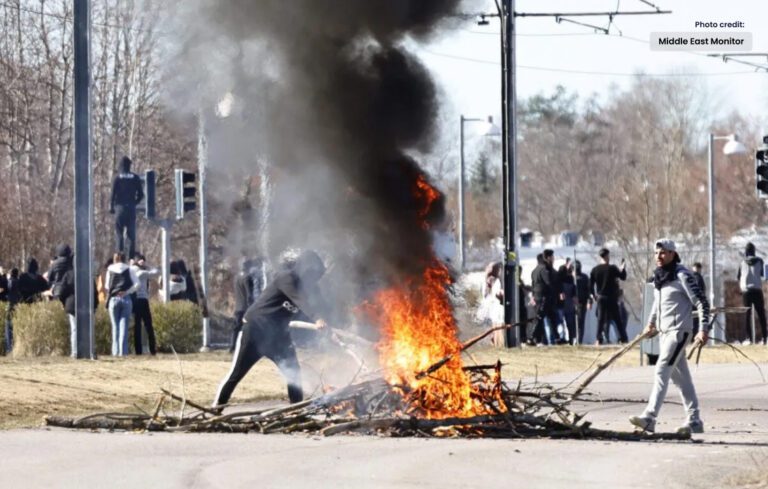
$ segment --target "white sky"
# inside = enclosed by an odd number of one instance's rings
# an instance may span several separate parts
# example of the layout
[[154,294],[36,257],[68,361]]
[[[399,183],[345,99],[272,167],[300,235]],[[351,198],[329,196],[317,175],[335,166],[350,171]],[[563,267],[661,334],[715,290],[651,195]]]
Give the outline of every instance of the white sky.
[[[594,93],[604,97],[612,83],[624,88],[629,87],[633,74],[639,71],[651,74],[691,73],[705,84],[717,109],[712,118],[735,109],[763,120],[768,108],[768,73],[755,71],[752,67],[686,52],[667,52],[651,51],[648,42],[651,32],[687,32],[726,31],[751,32],[753,36],[753,52],[768,53],[768,31],[764,28],[768,14],[768,0],[650,0],[663,10],[672,10],[673,14],[640,16],[616,16],[610,35],[596,34],[589,28],[563,22],[559,24],[552,18],[517,17],[516,21],[517,35],[517,97],[527,97],[539,92],[550,94],[558,83],[577,93],[582,99]],[[471,20],[438,41],[418,49],[419,55],[435,74],[457,112],[473,117],[500,113],[499,19],[492,19],[489,26],[478,26]],[[515,11],[520,12],[561,12],[611,11],[619,5],[619,10],[652,10],[640,0],[517,0]],[[694,29],[696,20],[721,22],[741,20],[745,23],[744,29]],[[607,27],[608,17],[571,17],[578,21]],[[480,0],[487,4],[486,12],[496,12],[493,0]],[[750,60],[768,64],[767,58],[754,58]]]

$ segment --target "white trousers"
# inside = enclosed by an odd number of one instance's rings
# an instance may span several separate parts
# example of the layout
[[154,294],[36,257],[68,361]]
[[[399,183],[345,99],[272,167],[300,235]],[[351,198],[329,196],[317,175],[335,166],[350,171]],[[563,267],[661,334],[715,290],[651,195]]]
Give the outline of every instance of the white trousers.
[[692,332],[677,332],[659,333],[660,343],[660,353],[655,369],[653,386],[644,415],[656,418],[660,410],[666,395],[670,379],[680,390],[684,408],[689,420],[699,419],[699,405],[686,357],[686,346],[690,340]]

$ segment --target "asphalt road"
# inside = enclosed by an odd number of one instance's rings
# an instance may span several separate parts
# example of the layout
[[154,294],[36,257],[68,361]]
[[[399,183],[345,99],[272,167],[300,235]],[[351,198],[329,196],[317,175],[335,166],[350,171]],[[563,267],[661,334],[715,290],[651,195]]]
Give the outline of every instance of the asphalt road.
[[[329,487],[338,488],[561,488],[726,487],[727,479],[768,466],[768,388],[753,365],[704,365],[694,372],[707,432],[692,442],[608,442],[600,441],[401,439],[355,436],[325,438],[301,436],[222,434],[149,434],[97,433],[39,429],[0,432],[0,488],[87,488],[96,487],[223,488],[256,487],[279,488]],[[592,391],[605,401],[577,405],[598,428],[630,430],[625,418],[643,410],[640,402],[648,393],[651,372],[647,367],[606,372],[594,382]],[[681,405],[669,403],[663,408],[657,430],[672,430],[684,420]],[[547,378],[551,383],[568,383],[574,375],[561,375]],[[676,403],[679,399],[673,387],[668,398]]]

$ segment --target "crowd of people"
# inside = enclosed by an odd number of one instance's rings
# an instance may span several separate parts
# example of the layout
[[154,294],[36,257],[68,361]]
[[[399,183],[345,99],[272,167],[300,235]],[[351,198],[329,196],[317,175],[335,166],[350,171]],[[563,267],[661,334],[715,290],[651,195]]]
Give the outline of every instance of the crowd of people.
[[[103,303],[109,312],[112,330],[112,355],[121,356],[129,354],[128,342],[130,323],[133,317],[134,337],[134,352],[140,356],[143,352],[143,331],[146,331],[149,353],[154,355],[157,351],[151,312],[149,307],[150,291],[149,281],[160,276],[159,270],[148,265],[144,256],[136,251],[130,261],[123,252],[117,252],[104,264],[103,271],[94,281],[94,308]],[[41,274],[38,259],[30,257],[24,272],[19,274],[19,268],[12,268],[7,274],[0,266],[0,300],[9,303],[4,323],[5,354],[13,349],[13,314],[18,304],[28,304],[45,301],[60,301],[67,315],[70,327],[71,356],[76,358],[77,352],[74,256],[70,245],[62,244],[56,247],[47,271]],[[170,265],[170,300],[187,300],[197,303],[197,293],[194,279],[183,260],[175,260]],[[159,281],[159,294],[162,299],[162,287]]]
[[[623,259],[620,267],[610,264],[610,251],[604,247],[599,253],[601,263],[593,268],[589,275],[583,273],[581,262],[566,259],[565,264],[555,269],[555,256],[553,250],[547,249],[537,256],[537,264],[531,275],[531,287],[527,287],[520,279],[519,284],[521,319],[525,319],[526,306],[531,305],[536,312],[536,323],[528,327],[521,328],[521,341],[528,345],[583,344],[587,311],[595,307],[597,316],[597,345],[610,343],[610,326],[616,330],[615,340],[620,343],[627,343],[626,327],[628,316],[619,282],[627,279]],[[504,324],[503,293],[500,280],[501,262],[488,265],[482,289],[482,301],[476,317],[481,320],[489,320],[493,325]],[[496,338],[493,343],[500,344],[500,339]]]

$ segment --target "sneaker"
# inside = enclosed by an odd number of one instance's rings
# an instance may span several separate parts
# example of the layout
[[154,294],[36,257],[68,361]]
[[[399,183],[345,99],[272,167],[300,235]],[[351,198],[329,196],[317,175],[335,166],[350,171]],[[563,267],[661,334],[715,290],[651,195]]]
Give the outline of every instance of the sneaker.
[[704,426],[703,422],[699,419],[692,419],[694,420],[689,420],[686,424],[677,429],[677,434],[699,434],[704,433]]
[[656,420],[649,416],[641,415],[643,416],[632,416],[629,418],[629,422],[636,427],[644,431],[652,433],[655,431],[655,426]]

